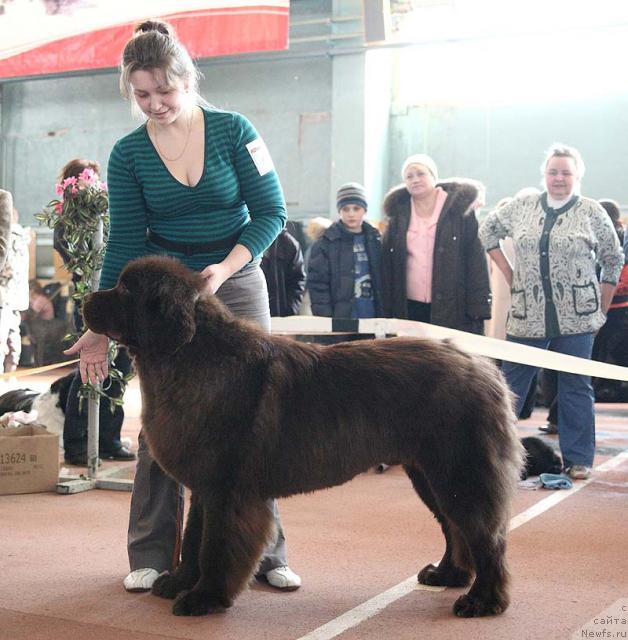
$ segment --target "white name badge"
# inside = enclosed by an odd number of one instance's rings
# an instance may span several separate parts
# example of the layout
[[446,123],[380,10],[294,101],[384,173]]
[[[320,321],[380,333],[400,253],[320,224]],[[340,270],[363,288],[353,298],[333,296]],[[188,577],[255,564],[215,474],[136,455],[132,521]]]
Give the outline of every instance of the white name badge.
[[247,144],[246,147],[261,177],[274,170],[274,165],[269,152],[262,138],[260,137]]

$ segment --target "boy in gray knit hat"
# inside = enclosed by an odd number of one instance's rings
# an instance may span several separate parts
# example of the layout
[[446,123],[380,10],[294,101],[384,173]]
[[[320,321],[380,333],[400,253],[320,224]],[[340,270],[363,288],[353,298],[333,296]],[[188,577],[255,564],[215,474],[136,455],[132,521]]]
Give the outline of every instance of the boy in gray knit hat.
[[364,318],[381,317],[381,237],[379,231],[364,220],[368,208],[364,187],[356,182],[341,185],[337,193],[337,207],[340,220],[331,225],[312,247],[307,276],[307,285],[310,295],[313,315],[341,318]]

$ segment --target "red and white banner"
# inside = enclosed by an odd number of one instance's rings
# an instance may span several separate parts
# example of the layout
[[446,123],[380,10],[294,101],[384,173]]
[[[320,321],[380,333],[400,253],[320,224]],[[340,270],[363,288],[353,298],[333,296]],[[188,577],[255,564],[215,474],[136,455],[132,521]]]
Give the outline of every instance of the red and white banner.
[[4,0],[0,0],[0,80],[20,77],[118,66],[124,45],[131,35],[135,24],[146,19],[159,17],[171,23],[193,58],[199,58],[260,51],[288,49],[289,0]]

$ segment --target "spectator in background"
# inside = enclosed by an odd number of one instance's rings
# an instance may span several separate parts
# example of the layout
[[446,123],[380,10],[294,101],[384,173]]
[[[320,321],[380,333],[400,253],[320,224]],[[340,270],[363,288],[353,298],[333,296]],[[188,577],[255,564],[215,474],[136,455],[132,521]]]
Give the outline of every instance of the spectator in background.
[[0,270],[2,270],[4,266],[9,248],[13,210],[13,200],[12,195],[10,192],[0,189]]
[[[590,359],[595,333],[604,323],[623,263],[623,255],[611,221],[598,203],[580,195],[580,185],[585,166],[578,151],[565,145],[556,144],[549,149],[541,166],[546,190],[541,194],[518,198],[489,214],[480,228],[480,237],[489,254],[511,287],[511,303],[507,326],[508,341]],[[585,479],[590,476],[595,450],[594,396],[589,376],[559,372],[558,382],[558,422],[560,446],[566,470],[572,479]],[[516,412],[519,416],[537,367],[505,362],[502,369],[517,399]],[[513,237],[516,258],[514,269],[500,248],[500,239]],[[593,252],[603,268],[600,285],[595,270]]]
[[611,220],[619,239],[621,245],[624,245],[625,237],[625,231],[621,221],[621,215],[619,205],[615,200],[609,199],[602,199],[598,202],[605,210]]
[[272,317],[284,317],[298,314],[304,296],[306,279],[303,254],[299,243],[288,231],[283,230],[262,256],[261,267],[264,273],[268,288],[270,311]]
[[384,312],[386,316],[425,322],[479,334],[483,333],[484,320],[490,318],[490,294],[487,261],[477,234],[478,225],[474,209],[482,203],[475,181],[451,180],[438,182],[438,169],[433,159],[424,154],[416,154],[405,160],[401,172],[404,183],[392,189],[384,199],[384,211],[389,221],[383,240],[383,286]]
[[47,321],[51,320],[55,317],[54,312],[54,306],[41,284],[36,280],[34,279],[29,281],[29,310],[33,317]]
[[7,257],[4,267],[0,272],[0,349],[2,349],[4,372],[12,372],[16,370],[19,363],[21,352],[21,312],[29,309],[29,255],[30,233],[18,223],[19,216],[17,210],[13,206],[12,215],[11,232],[9,238]]
[[[624,265],[621,272],[618,284],[608,311],[606,322],[600,329],[595,338],[592,357],[595,360],[628,367],[628,265],[624,254]],[[599,378],[593,378],[593,384],[596,400],[604,402],[620,402],[625,401],[622,392],[625,385],[618,381]],[[620,221],[620,212],[618,204],[613,200],[606,199],[598,201],[608,214],[617,234],[619,241],[623,243],[625,239],[624,229]]]
[[363,318],[382,317],[381,296],[381,237],[379,231],[364,220],[367,212],[367,203],[363,185],[356,183],[347,183],[339,188],[337,195],[337,204],[340,220],[332,224],[312,247],[308,268],[307,286],[310,294],[313,315],[338,318]]
[[[123,394],[119,381],[109,378],[103,382],[103,387],[106,391],[107,397],[101,397],[99,408],[99,456],[104,459],[124,461],[135,460],[135,455],[121,440],[121,431],[124,419],[124,408],[117,405],[112,412],[110,398],[119,398]],[[82,383],[78,368],[69,390],[65,412],[64,437],[65,461],[68,465],[87,465],[87,403],[83,403],[82,411],[79,395],[79,391]],[[60,172],[59,180],[61,184],[68,178],[78,178],[85,169],[92,169],[95,179],[100,179],[100,166],[98,162],[86,159],[75,158],[66,163]],[[68,243],[63,225],[59,223],[54,230],[54,247],[60,254],[66,266],[72,275],[72,280],[75,285],[82,280],[80,274],[74,273],[71,267],[72,259],[68,251]],[[131,372],[131,362],[125,348],[120,347],[113,365],[125,376]],[[82,313],[79,304],[75,304],[73,317],[77,334],[83,331]]]

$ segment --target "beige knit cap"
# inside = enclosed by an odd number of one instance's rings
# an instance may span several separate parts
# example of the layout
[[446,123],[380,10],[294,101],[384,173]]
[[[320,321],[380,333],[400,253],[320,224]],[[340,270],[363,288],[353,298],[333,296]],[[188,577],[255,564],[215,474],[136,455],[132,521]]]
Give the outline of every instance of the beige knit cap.
[[405,172],[408,167],[413,164],[419,164],[427,168],[433,176],[435,180],[438,180],[438,170],[436,164],[432,158],[425,154],[415,154],[408,157],[403,164],[401,172],[402,178],[405,181]]

